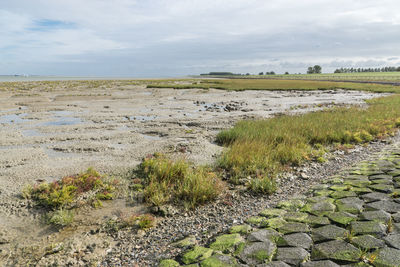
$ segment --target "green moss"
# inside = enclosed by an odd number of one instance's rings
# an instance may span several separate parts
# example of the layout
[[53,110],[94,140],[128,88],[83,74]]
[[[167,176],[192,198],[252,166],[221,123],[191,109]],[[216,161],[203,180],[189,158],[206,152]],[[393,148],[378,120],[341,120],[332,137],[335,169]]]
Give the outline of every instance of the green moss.
[[241,243],[237,244],[237,246],[233,254],[235,256],[236,256],[240,255],[243,251],[246,245],[246,242],[239,242]]
[[279,217],[276,218],[267,219],[266,222],[266,226],[271,228],[276,229],[281,227],[287,223],[288,222],[283,219]]
[[196,244],[196,238],[193,236],[189,236],[185,238],[176,242],[172,243],[173,246],[181,248],[188,247],[192,246]]
[[253,225],[260,226],[266,224],[266,220],[267,221],[265,217],[256,216],[252,216],[254,217],[251,217],[247,219],[246,218],[246,222]]
[[291,200],[286,200],[279,202],[277,206],[280,208],[284,209],[288,211],[294,211],[298,210],[304,206],[305,204],[303,200],[297,199],[293,199]]
[[167,260],[162,260],[159,265],[159,267],[179,267],[180,265],[179,263],[174,260],[170,259],[165,259]]
[[235,233],[244,234],[245,234],[249,233],[251,230],[252,229],[251,226],[244,224],[246,225],[240,225],[232,226],[230,230],[228,231],[233,234]]
[[199,246],[195,246],[192,250],[186,253],[182,256],[182,259],[183,263],[188,264],[189,264],[204,260],[211,256],[213,252],[213,249],[203,247]]
[[[235,262],[237,261],[233,258],[227,255],[215,255],[213,256],[208,258],[200,263],[200,266],[203,267],[229,267],[240,266]],[[221,259],[221,257],[225,257],[225,260]]]
[[269,259],[270,254],[269,256],[267,252],[268,251],[261,250],[257,251],[253,254],[249,256],[251,257],[259,261],[259,262],[263,262],[264,260]]
[[354,215],[344,212],[334,212],[327,214],[327,217],[333,221],[340,224],[345,225],[346,225],[353,221],[357,220],[357,217]]
[[243,241],[242,237],[238,234],[227,234],[225,235],[219,236],[217,237],[215,242],[213,242],[210,246],[210,248],[217,251],[226,252],[232,251],[234,249],[235,245]]
[[269,208],[260,212],[259,215],[267,217],[279,217],[284,215],[288,211],[281,209]]

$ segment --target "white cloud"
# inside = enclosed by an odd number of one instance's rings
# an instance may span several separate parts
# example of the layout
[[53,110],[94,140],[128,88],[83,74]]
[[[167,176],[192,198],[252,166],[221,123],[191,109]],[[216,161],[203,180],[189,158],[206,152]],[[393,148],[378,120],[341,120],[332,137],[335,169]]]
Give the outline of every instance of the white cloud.
[[[132,71],[132,75],[163,75],[164,73],[151,73],[152,69],[174,75],[188,74],[192,70],[207,70],[207,66],[236,69],[243,72],[247,69],[260,67],[291,68],[297,72],[307,63],[322,62],[330,67],[337,58],[341,62],[397,62],[387,59],[399,54],[400,2],[393,0],[372,1],[368,0],[310,0],[306,1],[286,0],[150,0],[143,1],[135,0],[75,0],[63,1],[41,0],[35,1],[15,0],[4,2],[0,8],[0,74],[11,71],[29,73],[39,71],[43,74],[50,69],[58,74],[73,70],[81,73],[88,69],[95,69],[99,76],[117,72],[124,68]],[[39,20],[59,21],[75,27],[57,27],[42,31],[33,27]],[[57,62],[57,66],[52,67],[50,62]]]

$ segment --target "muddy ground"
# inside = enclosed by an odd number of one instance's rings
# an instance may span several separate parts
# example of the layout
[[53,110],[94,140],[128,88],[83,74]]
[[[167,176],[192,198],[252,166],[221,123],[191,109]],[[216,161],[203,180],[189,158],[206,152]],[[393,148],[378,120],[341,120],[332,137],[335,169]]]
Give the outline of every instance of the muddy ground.
[[[70,89],[66,82],[51,90],[37,89],[23,92],[10,90],[0,92],[0,264],[32,263],[38,260],[45,265],[47,256],[57,251],[59,244],[74,257],[76,253],[88,254],[86,262],[90,262],[92,257],[101,257],[116,244],[107,234],[92,236],[85,235],[93,225],[100,225],[107,219],[120,213],[139,212],[143,207],[132,206],[126,199],[120,199],[106,204],[104,208],[99,210],[86,209],[79,212],[75,225],[60,232],[43,224],[41,214],[28,206],[27,202],[21,199],[19,195],[25,185],[58,179],[64,176],[81,172],[91,166],[103,173],[118,175],[125,173],[137,165],[144,156],[158,151],[184,156],[197,164],[213,163],[214,159],[223,149],[213,142],[219,130],[233,126],[235,122],[242,119],[265,118],[285,112],[295,113],[316,110],[335,105],[354,104],[363,105],[363,100],[377,96],[377,94],[352,91],[257,91],[228,92],[221,90],[205,90],[193,89],[183,90],[146,88],[145,84],[98,89],[83,87]],[[88,246],[91,253],[86,253]]]

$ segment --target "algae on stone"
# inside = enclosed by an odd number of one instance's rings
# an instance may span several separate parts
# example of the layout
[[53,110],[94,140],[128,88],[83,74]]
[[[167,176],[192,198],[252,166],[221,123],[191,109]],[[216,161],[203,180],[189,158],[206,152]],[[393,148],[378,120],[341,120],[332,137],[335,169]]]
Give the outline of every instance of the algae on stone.
[[352,238],[351,243],[356,246],[360,248],[360,249],[367,250],[381,248],[385,246],[385,243],[381,240],[374,237],[370,235],[364,235],[360,236],[357,236]]
[[278,229],[278,231],[284,234],[294,233],[303,232],[305,233],[310,232],[310,228],[307,224],[301,223],[291,222],[293,223],[287,223]]
[[220,254],[216,254],[206,259],[200,263],[200,266],[203,267],[235,267],[235,266],[239,267],[239,266],[234,258],[229,255]]
[[334,212],[327,214],[327,217],[334,222],[344,225],[346,225],[353,221],[357,220],[357,216],[354,215],[350,213],[344,212]]
[[242,225],[238,225],[232,226],[230,230],[228,231],[232,234],[237,233],[242,234],[246,234],[250,232],[251,232],[252,228],[252,227],[246,224]]
[[297,199],[293,199],[289,200],[285,200],[278,203],[277,207],[284,209],[288,211],[296,211],[303,207],[305,203],[304,202],[303,200]]
[[181,248],[193,246],[197,243],[195,242],[197,242],[195,237],[193,236],[189,236],[185,238],[176,242],[172,243],[173,246]]
[[370,256],[374,257],[373,265],[377,267],[399,267],[400,265],[400,250],[392,248],[385,248],[381,249],[376,252],[371,253]]
[[195,246],[193,249],[188,252],[185,253],[182,257],[182,262],[184,262],[186,264],[191,264],[205,259],[211,256],[213,252],[213,249],[203,247],[199,246]]
[[232,251],[234,249],[235,245],[243,241],[243,238],[239,235],[241,234],[224,234],[226,235],[219,236],[217,237],[215,242],[213,242],[210,246],[210,248],[217,251],[226,252]]
[[287,211],[283,209],[269,208],[267,209],[265,209],[259,213],[260,216],[269,217],[279,217],[284,215]]
[[276,259],[279,260],[283,261],[290,264],[297,266],[301,263],[306,261],[310,258],[310,254],[304,249],[299,247],[291,247],[287,248],[278,248],[277,251]]
[[165,259],[167,260],[162,260],[159,265],[159,267],[179,267],[180,265],[179,263],[174,260],[170,259]]
[[278,217],[275,218],[267,219],[266,222],[266,226],[271,228],[276,229],[281,227],[288,222],[286,221],[282,218]]
[[305,222],[308,216],[308,214],[303,212],[287,212],[283,217],[286,221],[299,222]]
[[387,230],[385,225],[379,222],[373,221],[356,221],[351,223],[351,230],[354,234],[358,234],[362,235],[365,234],[369,234],[374,236],[381,237],[385,235]]
[[327,226],[320,227],[312,230],[312,239],[316,242],[324,241],[328,240],[343,239],[349,234],[349,231],[347,230],[334,225],[325,225]]
[[274,255],[277,248],[275,244],[276,243],[270,242],[272,241],[269,241],[265,242],[259,242],[251,243],[245,246],[245,247],[240,255],[241,259],[248,264],[253,265],[260,264],[266,261],[271,261]]
[[333,241],[325,242],[317,244],[313,247],[311,255],[311,260],[322,260],[326,259],[342,261],[354,262],[358,262],[360,258],[361,254],[361,250],[358,249],[352,245],[344,241],[340,240],[335,240]]

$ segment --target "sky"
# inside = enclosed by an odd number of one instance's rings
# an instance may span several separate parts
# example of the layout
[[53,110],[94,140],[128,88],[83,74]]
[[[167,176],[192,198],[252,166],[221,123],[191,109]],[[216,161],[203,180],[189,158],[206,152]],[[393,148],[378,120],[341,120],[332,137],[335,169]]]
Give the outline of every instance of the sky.
[[400,1],[396,0],[230,0],[38,0],[0,0],[0,74],[19,74],[75,76],[140,77],[178,77],[215,71],[228,71],[236,73],[254,73],[270,71],[296,73],[305,72],[308,66],[320,64],[323,72],[331,72],[338,67],[367,67],[400,66]]

